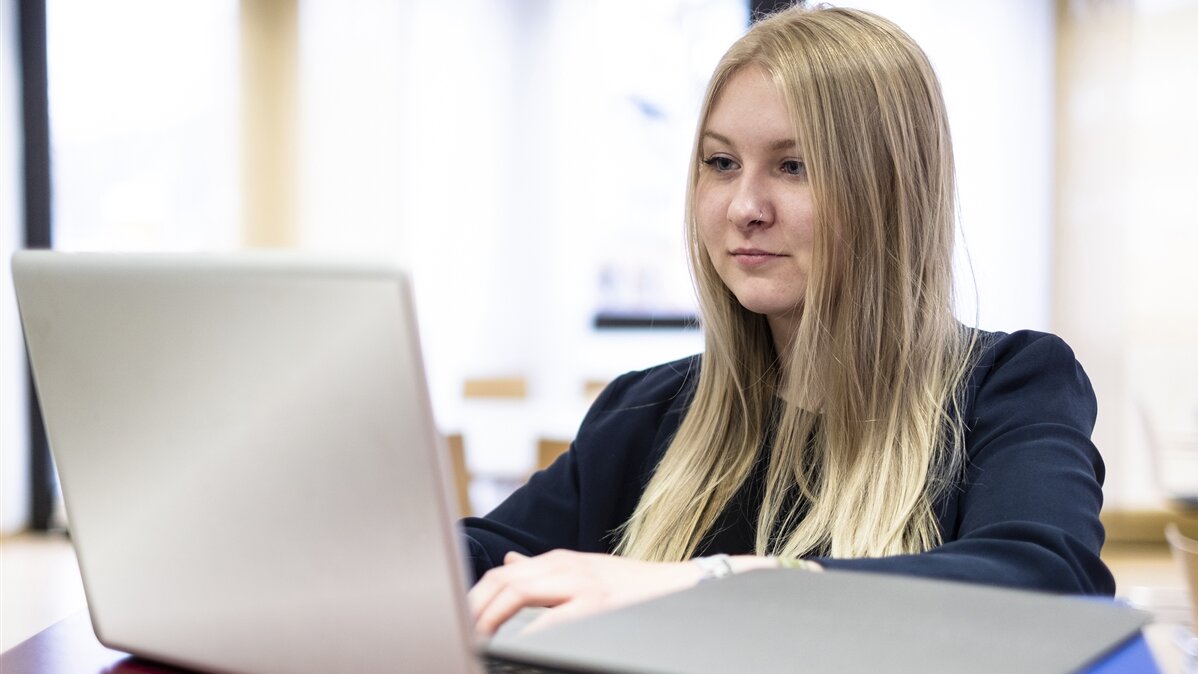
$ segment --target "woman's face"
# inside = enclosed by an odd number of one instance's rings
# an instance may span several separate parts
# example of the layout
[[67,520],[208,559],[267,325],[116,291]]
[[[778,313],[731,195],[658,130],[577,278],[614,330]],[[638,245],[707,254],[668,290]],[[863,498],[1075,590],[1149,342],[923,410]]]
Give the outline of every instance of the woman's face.
[[789,343],[797,326],[811,264],[814,211],[804,161],[784,99],[768,75],[758,67],[746,66],[733,75],[712,107],[700,141],[700,161],[695,210],[700,238],[720,278],[746,309],[766,316],[778,349]]

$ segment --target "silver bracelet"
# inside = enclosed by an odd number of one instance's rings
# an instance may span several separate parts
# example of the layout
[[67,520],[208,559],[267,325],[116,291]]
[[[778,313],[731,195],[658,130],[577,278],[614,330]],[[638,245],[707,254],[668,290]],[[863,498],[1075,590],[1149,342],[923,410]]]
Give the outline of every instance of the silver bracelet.
[[718,554],[710,556],[694,558],[692,561],[699,566],[703,573],[700,578],[699,582],[725,578],[733,573],[729,555],[725,554]]

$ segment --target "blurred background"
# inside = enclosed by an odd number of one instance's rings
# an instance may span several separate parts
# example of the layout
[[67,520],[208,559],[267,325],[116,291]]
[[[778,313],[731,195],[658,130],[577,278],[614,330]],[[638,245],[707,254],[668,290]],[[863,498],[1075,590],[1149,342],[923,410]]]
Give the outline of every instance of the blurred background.
[[[107,251],[223,251],[276,248],[394,261],[413,275],[437,423],[464,448],[465,468],[477,479],[464,506],[483,511],[535,466],[545,441],[568,442],[596,388],[620,373],[698,352],[702,345],[681,240],[686,167],[702,90],[715,62],[765,3],[742,0],[166,0],[0,0],[0,310],[0,418],[0,534],[64,525],[41,430],[31,419],[29,383],[8,266],[11,251],[28,246]],[[1107,528],[1137,537],[1198,494],[1198,227],[1198,0],[863,0],[849,4],[894,19],[924,47],[941,77],[954,134],[959,171],[958,317],[988,330],[1036,329],[1056,332],[1072,344],[1101,401],[1095,440],[1107,461]]]

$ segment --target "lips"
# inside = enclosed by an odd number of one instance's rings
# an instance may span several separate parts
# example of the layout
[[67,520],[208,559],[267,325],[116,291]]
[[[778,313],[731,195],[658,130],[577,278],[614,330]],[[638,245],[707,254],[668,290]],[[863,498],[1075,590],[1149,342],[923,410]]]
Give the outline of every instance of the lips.
[[780,253],[774,253],[759,249],[753,248],[738,248],[731,251],[731,254],[738,263],[745,266],[755,266],[764,264],[788,256]]

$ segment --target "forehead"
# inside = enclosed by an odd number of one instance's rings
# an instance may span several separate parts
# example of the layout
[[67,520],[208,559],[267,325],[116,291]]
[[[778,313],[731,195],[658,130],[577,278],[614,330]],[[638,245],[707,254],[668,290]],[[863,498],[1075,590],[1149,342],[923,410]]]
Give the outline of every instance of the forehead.
[[741,136],[753,137],[768,136],[768,140],[794,139],[794,123],[784,96],[770,74],[760,67],[751,65],[740,68],[731,75],[714,101],[706,121],[704,132],[712,132],[726,137]]

